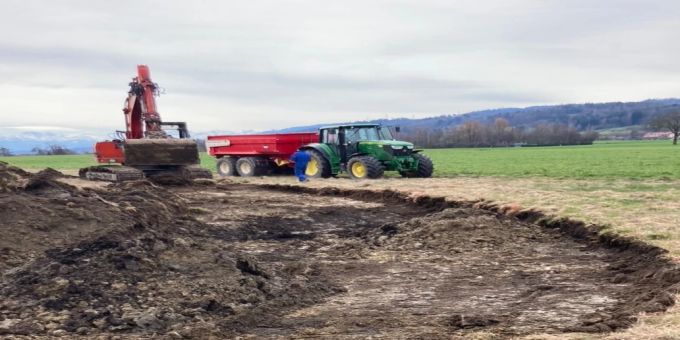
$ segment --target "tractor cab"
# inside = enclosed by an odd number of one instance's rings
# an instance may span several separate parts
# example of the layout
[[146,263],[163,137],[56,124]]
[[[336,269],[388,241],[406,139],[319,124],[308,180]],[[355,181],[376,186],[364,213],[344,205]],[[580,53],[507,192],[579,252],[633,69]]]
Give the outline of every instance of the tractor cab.
[[[352,125],[344,125],[321,127],[319,135],[320,143],[327,145],[339,156],[340,162],[344,164],[352,157],[361,153],[369,153],[366,148],[372,149],[377,146],[381,149],[390,148],[390,152],[393,147],[400,149],[404,148],[412,150],[413,144],[406,142],[400,142],[395,140],[392,130],[389,127],[376,124],[354,124]],[[380,158],[389,158],[387,154]]]
[[347,125],[324,127],[320,128],[320,138],[322,143],[338,143],[340,136],[344,136],[345,141],[351,142],[364,141],[395,140],[389,127],[373,124],[360,124],[358,125]]

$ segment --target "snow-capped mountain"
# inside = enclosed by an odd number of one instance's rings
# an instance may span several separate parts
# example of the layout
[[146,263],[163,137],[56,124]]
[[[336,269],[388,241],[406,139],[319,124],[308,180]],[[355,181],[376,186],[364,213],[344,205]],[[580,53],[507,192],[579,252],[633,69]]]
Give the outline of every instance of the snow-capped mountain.
[[[34,148],[47,148],[52,145],[58,145],[79,153],[87,153],[92,152],[94,144],[98,141],[117,138],[116,134],[108,130],[94,130],[70,128],[41,126],[23,126],[19,127],[0,127],[0,148],[8,148],[12,154],[20,155],[23,154],[32,154]],[[192,138],[203,139],[210,135],[227,135],[234,134],[255,133],[255,131],[239,131],[212,130],[210,131],[192,132]]]
[[79,153],[91,152],[93,145],[96,141],[109,138],[107,133],[98,131],[56,127],[34,126],[23,126],[21,127],[4,127],[0,128],[0,147],[7,148],[14,154],[30,154],[34,148],[46,148],[52,145],[58,145],[69,149]]

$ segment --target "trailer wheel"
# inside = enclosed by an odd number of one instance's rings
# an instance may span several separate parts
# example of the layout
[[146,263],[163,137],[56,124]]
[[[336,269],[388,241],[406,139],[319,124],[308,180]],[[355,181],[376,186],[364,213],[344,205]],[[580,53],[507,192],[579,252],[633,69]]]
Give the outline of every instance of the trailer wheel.
[[312,156],[306,168],[305,173],[308,177],[315,178],[327,178],[331,177],[331,169],[330,165],[328,161],[319,151],[313,150],[306,151]]
[[218,174],[222,176],[237,176],[240,174],[236,170],[237,159],[233,157],[223,157],[218,159],[216,165]]
[[258,168],[257,159],[253,157],[244,157],[238,159],[235,164],[237,173],[241,176],[245,177],[256,176],[258,172]]
[[356,179],[376,179],[382,177],[384,172],[384,167],[378,160],[373,157],[369,156],[357,156],[359,157],[354,157],[349,160],[347,167],[348,172],[351,178]]

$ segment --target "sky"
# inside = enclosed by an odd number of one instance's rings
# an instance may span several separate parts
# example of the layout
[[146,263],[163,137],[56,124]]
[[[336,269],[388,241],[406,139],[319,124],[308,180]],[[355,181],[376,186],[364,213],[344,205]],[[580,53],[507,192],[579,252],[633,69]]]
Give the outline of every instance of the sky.
[[123,127],[122,105],[137,64],[149,64],[152,77],[166,92],[157,98],[159,112],[166,121],[187,121],[193,131],[235,131],[272,129],[309,124],[398,117],[416,118],[494,108],[571,103],[622,101],[680,97],[680,0],[469,0],[217,1],[93,1],[3,0],[0,30],[0,130],[112,131]]

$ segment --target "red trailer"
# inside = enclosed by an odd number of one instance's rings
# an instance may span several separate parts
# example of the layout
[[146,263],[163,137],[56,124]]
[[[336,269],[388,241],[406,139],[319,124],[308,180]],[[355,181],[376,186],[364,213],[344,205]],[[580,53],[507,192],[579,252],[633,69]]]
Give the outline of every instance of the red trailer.
[[231,135],[207,136],[206,146],[210,155],[217,158],[217,170],[220,175],[227,176],[255,176],[266,175],[277,169],[289,168],[289,157],[301,146],[319,141],[319,132],[304,132],[299,133],[258,134],[252,135]]

